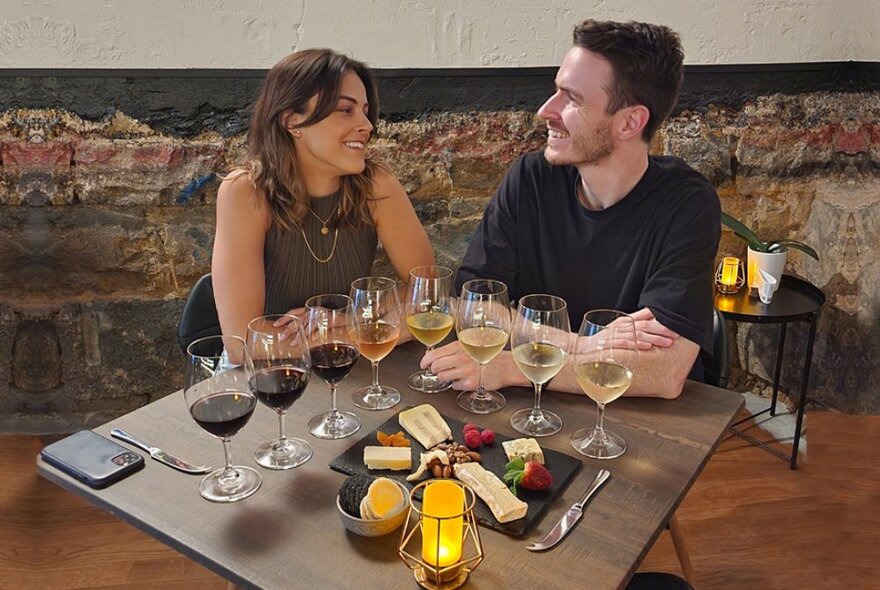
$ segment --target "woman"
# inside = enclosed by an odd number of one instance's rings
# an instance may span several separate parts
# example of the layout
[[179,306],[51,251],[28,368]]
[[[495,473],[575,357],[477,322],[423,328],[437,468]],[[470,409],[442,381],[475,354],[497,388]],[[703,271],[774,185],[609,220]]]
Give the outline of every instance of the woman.
[[412,267],[434,263],[430,243],[401,184],[387,168],[365,157],[365,149],[379,116],[377,85],[368,66],[327,49],[312,49],[293,53],[276,64],[267,76],[254,108],[248,135],[249,162],[233,172],[221,183],[217,200],[217,225],[212,264],[213,285],[218,313],[223,333],[245,336],[247,323],[256,316],[272,313],[298,312],[308,297],[323,293],[348,293],[352,279],[369,275],[379,240],[399,276],[406,277]]

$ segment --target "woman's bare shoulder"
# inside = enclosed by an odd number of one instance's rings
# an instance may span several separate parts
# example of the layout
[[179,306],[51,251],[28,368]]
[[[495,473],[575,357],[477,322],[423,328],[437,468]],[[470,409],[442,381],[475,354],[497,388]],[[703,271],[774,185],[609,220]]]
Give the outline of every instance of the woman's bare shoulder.
[[233,171],[224,177],[218,190],[217,201],[218,213],[225,212],[236,217],[240,216],[246,219],[257,220],[267,226],[271,218],[270,212],[264,197],[254,184],[252,174],[246,170],[239,169]]

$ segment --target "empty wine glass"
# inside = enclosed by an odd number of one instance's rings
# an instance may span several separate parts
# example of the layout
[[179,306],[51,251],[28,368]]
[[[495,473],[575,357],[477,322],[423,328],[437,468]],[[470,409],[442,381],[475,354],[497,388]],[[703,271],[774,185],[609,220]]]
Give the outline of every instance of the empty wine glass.
[[312,371],[330,386],[331,400],[331,407],[329,411],[313,417],[308,421],[308,428],[315,437],[325,439],[340,439],[352,435],[360,429],[361,421],[355,413],[337,410],[337,386],[352,371],[359,357],[359,352],[352,339],[352,334],[349,330],[349,317],[351,313],[351,300],[348,296],[340,294],[328,294],[311,297],[306,301],[307,325],[306,332],[312,364]]
[[[288,438],[285,433],[284,416],[291,405],[302,396],[308,384],[310,372],[310,360],[307,346],[304,338],[300,319],[290,315],[268,315],[253,319],[247,326],[247,349],[254,366],[254,373],[250,380],[250,387],[260,401],[277,413],[279,422],[279,439],[258,446],[254,456],[257,463],[266,468],[280,470],[294,468],[307,462],[313,456],[313,450],[307,441],[299,438]],[[286,325],[279,327],[275,326],[276,322],[283,319]]]
[[457,398],[458,405],[469,412],[480,414],[488,414],[502,409],[506,404],[506,400],[501,393],[484,389],[482,384],[483,370],[484,366],[497,356],[507,343],[510,327],[510,313],[507,288],[505,284],[499,281],[482,279],[474,279],[463,284],[456,321],[457,337],[465,353],[479,365],[479,377],[477,390],[472,392],[463,392]]
[[595,428],[583,428],[572,434],[571,444],[578,452],[592,458],[607,459],[618,457],[626,451],[626,444],[623,438],[604,429],[603,422],[605,405],[623,395],[630,385],[638,358],[636,329],[633,319],[623,312],[612,310],[596,310],[585,313],[573,350],[574,370],[577,381],[583,390],[597,405],[597,422]]
[[535,392],[534,408],[519,410],[511,416],[511,426],[520,433],[535,437],[549,436],[562,430],[562,419],[557,414],[541,409],[541,396],[542,386],[556,376],[563,366],[566,358],[571,336],[567,305],[563,299],[552,295],[538,294],[524,296],[519,300],[511,332],[511,346],[513,359],[518,368],[533,384]]
[[[236,336],[211,336],[196,340],[187,347],[186,354],[184,397],[187,409],[197,424],[213,436],[222,440],[225,454],[225,467],[213,471],[201,480],[199,490],[202,497],[215,502],[233,502],[244,499],[258,490],[262,482],[260,474],[250,467],[233,466],[231,455],[231,439],[249,420],[256,406],[256,399],[249,387],[248,380],[253,374],[253,366],[243,338]],[[229,362],[230,358],[241,363],[238,367]]]
[[379,385],[378,378],[379,362],[393,350],[399,338],[400,331],[401,309],[395,281],[385,277],[370,276],[358,279],[352,282],[350,296],[352,300],[352,313],[350,317],[350,328],[361,355],[370,360],[372,367],[372,384],[355,392],[352,396],[352,401],[356,406],[369,410],[384,410],[397,405],[401,399],[400,393],[394,388]]
[[[414,268],[410,272],[405,305],[406,319],[410,331],[417,340],[427,347],[427,353],[447,337],[454,325],[451,291],[453,273],[451,269],[440,266],[429,265]],[[416,372],[409,376],[407,384],[412,389],[426,393],[439,393],[452,387],[452,381],[441,381],[429,368]]]

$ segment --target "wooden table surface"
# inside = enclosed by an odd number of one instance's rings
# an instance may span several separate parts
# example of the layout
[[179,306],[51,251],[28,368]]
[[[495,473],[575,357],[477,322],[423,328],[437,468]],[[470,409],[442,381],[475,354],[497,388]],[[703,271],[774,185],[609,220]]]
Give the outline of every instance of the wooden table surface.
[[[380,382],[399,388],[404,400],[398,408],[372,413],[352,407],[349,393],[370,380],[369,364],[363,359],[340,388],[339,408],[356,411],[364,423],[361,431],[346,439],[331,441],[314,439],[305,428],[308,418],[329,408],[328,387],[315,377],[301,399],[287,412],[287,434],[307,439],[315,452],[307,464],[287,472],[259,469],[264,481],[256,495],[228,506],[203,500],[198,492],[199,476],[185,475],[148,458],[145,469],[103,490],[93,490],[37,459],[39,474],[101,507],[244,588],[416,588],[411,572],[396,554],[401,530],[380,538],[359,537],[347,532],[339,520],[334,498],[345,476],[328,469],[328,463],[362,436],[399,411],[401,406],[430,402],[443,414],[516,436],[508,422],[512,411],[532,405],[531,389],[506,389],[507,407],[496,414],[476,417],[457,408],[453,391],[429,396],[407,389],[405,379],[416,367],[424,348],[413,342],[397,349],[381,363]],[[606,427],[625,437],[628,451],[617,460],[599,461],[577,455],[568,441],[572,431],[595,423],[595,404],[584,396],[555,393],[545,394],[542,405],[564,417],[563,432],[540,440],[541,445],[582,458],[585,466],[529,533],[518,539],[481,527],[485,560],[470,576],[465,588],[574,588],[611,589],[625,586],[706,463],[743,401],[736,393],[689,381],[678,400],[621,399],[607,406]],[[194,463],[222,465],[222,444],[199,428],[186,411],[180,391],[94,429],[108,437],[111,427],[118,427]],[[528,542],[542,537],[578,498],[602,467],[610,469],[613,476],[588,504],[583,520],[560,545],[545,553],[526,551]],[[254,466],[253,449],[277,435],[277,417],[260,403],[251,420],[232,440],[234,462]]]

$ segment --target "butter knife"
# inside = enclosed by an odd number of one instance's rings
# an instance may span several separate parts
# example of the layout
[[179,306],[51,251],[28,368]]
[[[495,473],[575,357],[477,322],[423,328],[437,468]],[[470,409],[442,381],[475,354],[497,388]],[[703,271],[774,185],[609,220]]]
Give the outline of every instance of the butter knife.
[[121,429],[117,428],[112,428],[110,435],[131,444],[149,453],[152,458],[162,463],[180,471],[191,474],[202,474],[210,472],[212,468],[204,465],[194,465],[188,462],[178,458],[158,448],[150,445],[140,440]]
[[560,519],[544,538],[536,543],[533,542],[526,547],[531,551],[541,551],[549,549],[557,545],[579,521],[583,515],[583,508],[592,495],[607,481],[610,476],[610,471],[602,468],[594,480],[582,496]]

